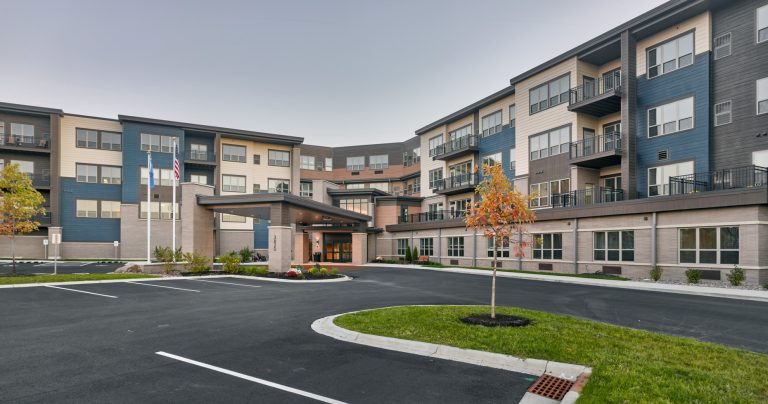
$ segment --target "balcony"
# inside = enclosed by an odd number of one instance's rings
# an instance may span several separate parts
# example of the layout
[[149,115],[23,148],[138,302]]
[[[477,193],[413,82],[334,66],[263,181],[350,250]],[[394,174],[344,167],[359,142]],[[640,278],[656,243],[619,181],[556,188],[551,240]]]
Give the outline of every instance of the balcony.
[[607,80],[601,78],[589,80],[570,90],[570,97],[568,110],[574,112],[583,113],[597,117],[601,117],[621,110],[621,78],[610,74]]
[[458,210],[439,210],[437,211],[427,212],[398,216],[398,224],[423,223],[436,222],[459,219],[464,219],[466,216],[466,212]]
[[215,153],[211,151],[207,151],[187,150],[185,152],[184,159],[185,163],[193,164],[210,165],[216,165],[216,157]]
[[467,192],[473,192],[475,188],[482,180],[481,176],[477,173],[468,173],[445,178],[439,181],[435,184],[436,186],[433,190],[435,193],[445,195],[452,195]]
[[590,168],[600,168],[620,164],[621,160],[622,136],[620,133],[603,135],[585,138],[576,142],[570,142],[570,163],[578,166]]
[[581,207],[591,205],[615,202],[624,200],[623,190],[619,189],[599,187],[588,189],[576,190],[570,192],[552,195],[551,200],[552,204],[552,208],[558,208]]
[[478,149],[479,141],[480,137],[476,135],[467,135],[452,140],[436,147],[434,153],[433,160],[447,160],[467,154],[476,152]]
[[50,152],[50,139],[48,134],[44,134],[31,136],[10,134],[2,134],[0,137],[0,148],[7,148],[19,150]]
[[49,210],[48,212],[49,207],[44,207],[46,208],[46,212],[47,213],[34,215],[31,220],[38,222],[40,227],[47,227],[51,225],[52,223],[52,214]]
[[680,195],[736,189],[742,189],[763,188],[768,187],[768,168],[764,167],[751,165],[742,167],[678,176],[669,178],[668,188],[664,189],[668,195]]
[[46,188],[50,187],[50,174],[48,170],[44,170],[36,173],[26,173],[32,182],[33,187],[38,188]]

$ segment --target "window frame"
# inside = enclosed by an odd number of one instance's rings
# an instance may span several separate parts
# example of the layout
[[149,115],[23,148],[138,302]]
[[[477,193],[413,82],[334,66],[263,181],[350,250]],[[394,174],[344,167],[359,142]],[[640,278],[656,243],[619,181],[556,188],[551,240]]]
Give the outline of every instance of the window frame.
[[[529,89],[529,116],[569,102],[571,86],[571,73],[570,71]],[[556,97],[549,93],[555,83],[560,91],[557,95],[557,102],[553,104],[551,101]],[[565,84],[565,90],[561,89],[561,80],[567,77],[568,81]],[[542,91],[544,88],[545,90],[546,99],[541,99]],[[532,104],[531,102],[534,98],[532,94],[536,93],[536,104]],[[534,111],[534,105],[536,106]]]
[[361,171],[365,169],[365,156],[347,156],[346,159],[346,167],[347,171]]
[[[122,167],[120,166],[100,165],[98,172],[98,182],[103,185],[118,185],[122,184]],[[118,170],[119,177],[112,177],[114,176],[106,177],[104,174],[105,169]],[[110,182],[104,182],[104,178],[110,178]],[[117,181],[114,180],[117,178]]]
[[[76,213],[76,218],[95,219],[99,219],[99,201],[94,199],[76,199],[75,209]],[[80,202],[84,203],[89,202],[94,204],[93,211],[87,209],[85,206],[84,209],[80,209]],[[81,215],[81,212],[85,212],[85,215]],[[93,216],[89,215],[90,212],[92,212]]]
[[465,257],[465,236],[448,236],[447,239],[447,257]]
[[300,169],[309,170],[316,170],[316,166],[315,164],[316,160],[316,156],[306,155],[300,155]]
[[[180,146],[179,136],[171,135],[167,135],[148,132],[140,132],[140,150],[161,153],[173,154],[173,150],[168,150],[170,149],[163,150],[164,147],[170,148],[175,139],[176,146]],[[153,145],[152,140],[156,138],[158,140],[157,149],[153,149]],[[144,141],[146,136],[150,143],[146,144]],[[168,146],[164,146],[167,142]],[[143,147],[146,145],[148,146],[147,148]]]
[[[107,200],[100,200],[99,203],[99,208],[100,218],[109,219],[120,219],[121,215],[121,201]],[[105,215],[105,205],[114,208],[114,206],[117,206],[117,210],[112,209],[108,211],[110,215]]]
[[338,201],[338,207],[349,211],[367,215],[369,214],[369,206],[370,200],[365,198],[355,197],[350,197],[346,198],[340,198]]
[[509,121],[509,127],[511,128],[515,128],[516,126],[516,104],[512,104],[508,107]]
[[[246,163],[247,157],[247,146],[236,144],[222,143],[221,147],[221,151],[222,155],[221,157],[222,161],[231,162],[242,163]],[[236,153],[231,153],[234,151],[239,151]],[[228,154],[227,149],[230,149]],[[242,151],[242,156],[239,152]]]
[[[440,167],[435,169],[429,170],[428,175],[429,175],[428,180],[429,188],[431,189],[435,189],[437,185],[438,182],[443,180],[444,178],[443,169],[444,168]],[[433,173],[438,174],[439,174],[439,178],[433,178],[433,174]],[[437,177],[436,174],[434,177]]]
[[419,238],[419,252],[420,256],[428,256],[426,257],[434,256],[434,239],[430,237],[426,238]]
[[[756,80],[755,94],[756,98],[755,97],[756,103],[756,116],[768,114],[768,77],[764,77]],[[760,86],[761,82],[765,82],[765,86],[766,94],[764,94],[765,98],[760,99]],[[765,103],[765,111],[760,112],[760,106],[761,102]]]
[[[76,163],[76,182],[81,183],[95,184],[99,184],[99,166],[94,164]],[[79,173],[81,167],[91,167],[95,169],[94,181],[87,180],[91,177],[90,173],[84,176],[85,177],[85,181],[80,180],[81,175]]]
[[428,151],[429,157],[433,157],[437,155],[437,150],[445,144],[445,139],[443,133],[428,139]]
[[[389,154],[381,154],[379,155],[373,155],[369,156],[369,169],[378,170],[385,169],[389,167]],[[377,162],[374,162],[374,158],[376,158]],[[383,159],[381,162],[377,160]]]
[[[636,249],[635,244],[635,234],[634,230],[612,230],[608,231],[597,231],[593,232],[593,261],[606,262],[634,262]],[[609,240],[610,234],[615,234],[617,239],[618,244],[616,248],[611,248]],[[626,248],[625,234],[631,234],[632,244],[631,248]],[[598,248],[598,235],[602,235],[602,248]],[[611,253],[615,251],[617,259],[610,259]],[[631,258],[625,258],[625,254],[628,256],[631,252]],[[598,258],[598,253],[602,253],[602,258]]]
[[[99,131],[94,129],[81,128],[77,127],[79,128],[75,128],[75,135],[76,133],[75,140],[76,140],[75,144],[76,148],[96,149],[100,149]],[[79,138],[81,133],[92,133],[94,136],[93,143],[93,147],[88,146],[91,142],[91,140],[87,138],[85,140],[85,144],[81,146],[80,142],[81,142]]]
[[285,167],[291,167],[291,152],[286,150],[268,149],[268,166]]
[[[528,137],[529,149],[529,161],[532,161],[546,158],[568,153],[570,152],[570,145],[572,138],[572,126],[568,124],[535,134]],[[567,141],[563,143],[563,135],[561,131],[567,128]],[[557,145],[553,143],[555,133],[557,133]],[[546,139],[546,145],[542,147],[542,139]],[[533,146],[534,142],[538,144],[534,150]],[[552,153],[556,147],[557,149],[557,153]]]
[[[502,119],[502,109],[499,109],[486,115],[481,118],[481,137],[485,137],[494,135],[501,132],[503,126]],[[490,118],[493,118],[493,122],[490,122]],[[491,126],[486,126],[492,123],[494,124]],[[496,120],[496,115],[498,117]]]
[[[245,193],[247,188],[247,176],[228,174],[221,174],[221,192]],[[231,179],[242,179],[243,184],[242,186],[242,190],[240,190],[240,185],[231,185]],[[230,183],[228,186],[226,180],[228,178],[230,179]],[[237,188],[233,190],[233,187],[237,187]],[[226,186],[229,189],[225,189]]]
[[[690,163],[691,165],[691,174],[695,173],[696,168],[695,165],[695,160],[684,160],[671,163],[659,165],[652,166],[647,168],[646,184],[647,186],[646,190],[648,198],[652,197],[665,196],[669,195],[669,182],[664,183],[664,177],[660,178],[662,182],[658,183],[651,184],[650,180],[651,176],[651,170],[657,170],[661,168],[673,166],[677,166],[676,170],[678,173],[676,176],[683,175],[691,175],[689,174],[679,174],[679,167],[680,165]],[[651,187],[653,186],[657,187],[661,186],[662,192],[655,195],[651,195]],[[667,176],[666,179],[668,181],[670,176]],[[665,189],[664,185],[668,185]],[[654,175],[654,180],[656,177]]]
[[[540,260],[559,261],[563,260],[564,255],[563,240],[563,233],[536,233],[532,235],[533,239],[531,244],[532,252],[532,258]],[[556,248],[556,239],[559,239],[559,248]],[[549,238],[549,243],[550,247],[546,249],[547,242],[547,238]],[[559,258],[555,258],[557,250],[559,253]],[[549,258],[546,257],[548,254]]]
[[[679,70],[683,68],[691,66],[695,63],[696,47],[695,28],[687,31],[646,48],[646,78],[650,80]],[[691,62],[684,66],[680,67],[680,59],[689,54],[679,55],[679,41],[690,35],[691,39]],[[674,59],[675,63],[675,68],[666,72],[664,67],[665,63],[669,63],[671,61],[665,62],[663,60],[663,47],[673,42],[675,42],[675,51],[676,55]],[[650,54],[652,51],[656,51],[657,64],[651,65],[651,59]],[[651,70],[655,67],[657,67],[658,74],[651,76]]]
[[[678,228],[678,264],[684,264],[713,265],[739,265],[741,261],[741,235],[740,226],[705,226],[701,227],[688,227]],[[736,229],[736,233],[738,248],[723,248],[723,229]],[[702,248],[701,230],[711,230],[712,228],[715,232],[715,248]],[[695,230],[695,248],[683,248],[683,232]],[[724,263],[722,257],[722,252],[731,253],[736,253],[736,262],[728,262]],[[715,252],[715,262],[702,262],[702,252],[707,253]],[[696,257],[694,261],[683,260],[682,255],[685,252],[694,253]]]
[[[760,40],[760,32],[765,30],[768,31],[768,4],[767,4],[760,7],[756,8],[755,17],[755,34],[756,44],[768,43],[768,33],[765,39]],[[760,23],[760,11],[764,9],[766,10],[765,18],[766,16],[765,26],[761,28]]]
[[[291,191],[291,183],[290,179],[278,178],[268,178],[267,182],[268,188],[268,193],[284,193],[289,194]],[[278,187],[283,187],[284,186],[286,191],[278,191]],[[277,184],[273,187],[273,182],[280,182],[285,184]]]
[[[313,196],[313,183],[310,181],[301,181],[300,184],[299,196],[308,198],[312,198]],[[304,189],[307,188],[306,185],[308,185],[308,189]]]
[[396,255],[399,256],[405,256],[407,251],[411,252],[410,251],[409,239],[407,238],[399,238],[397,239],[396,248]]
[[[695,96],[691,95],[668,102],[650,107],[646,111],[646,134],[648,139],[653,139],[688,131],[696,128],[696,100]],[[681,103],[691,99],[691,116],[681,118],[680,111],[680,107]],[[664,108],[674,104],[676,117],[675,121],[665,121],[664,114]],[[691,127],[680,130],[680,122],[687,119],[691,119]],[[667,132],[665,126],[671,123],[675,123],[675,130]],[[655,125],[651,125],[651,110],[656,116]],[[659,128],[656,135],[651,136],[651,127]],[[658,118],[660,115],[661,119]]]
[[[509,236],[507,236],[502,238],[502,244],[498,248],[496,256],[498,258],[510,258],[511,245]],[[486,238],[487,242],[487,258],[493,258],[494,254],[494,250],[495,238],[491,237],[492,238]]]

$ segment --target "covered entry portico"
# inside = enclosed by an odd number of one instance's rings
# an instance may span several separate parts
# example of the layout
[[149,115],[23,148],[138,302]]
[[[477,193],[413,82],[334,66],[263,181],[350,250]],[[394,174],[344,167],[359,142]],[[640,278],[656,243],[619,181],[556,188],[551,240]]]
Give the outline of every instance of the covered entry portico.
[[[328,240],[349,240],[351,245],[340,242],[330,248],[332,252],[338,250],[339,261],[343,254],[353,264],[359,265],[367,262],[367,226],[372,217],[294,195],[282,193],[262,193],[264,194],[197,196],[197,202],[200,206],[218,213],[224,213],[268,220],[268,264],[270,272],[284,272],[288,270],[293,259],[302,264],[310,259],[314,241],[309,239],[309,229],[313,235],[325,234],[324,229],[329,229]],[[326,250],[323,249],[324,258]],[[319,243],[319,239],[314,242]]]

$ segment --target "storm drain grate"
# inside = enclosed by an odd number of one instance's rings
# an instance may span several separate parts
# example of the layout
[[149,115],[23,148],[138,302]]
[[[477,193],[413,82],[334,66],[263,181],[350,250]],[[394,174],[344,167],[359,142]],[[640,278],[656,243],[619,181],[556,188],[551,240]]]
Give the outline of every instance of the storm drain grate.
[[560,378],[545,374],[535,381],[532,386],[528,390],[528,392],[559,401],[561,401],[566,394],[574,384],[573,382]]

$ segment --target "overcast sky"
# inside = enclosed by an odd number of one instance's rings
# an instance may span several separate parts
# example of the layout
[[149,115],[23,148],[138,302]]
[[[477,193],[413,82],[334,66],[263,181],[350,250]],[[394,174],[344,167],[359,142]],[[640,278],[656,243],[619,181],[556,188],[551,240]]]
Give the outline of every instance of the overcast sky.
[[661,4],[663,0],[548,0],[544,1],[500,0],[378,0],[174,1],[152,0],[108,1],[67,1],[3,0],[1,9],[0,44],[4,56],[0,65],[0,101],[57,108],[73,113],[109,117],[125,114],[301,136],[307,143],[333,146],[398,141],[413,135],[414,130],[507,86],[509,78]]

